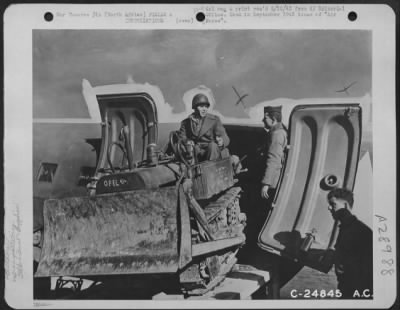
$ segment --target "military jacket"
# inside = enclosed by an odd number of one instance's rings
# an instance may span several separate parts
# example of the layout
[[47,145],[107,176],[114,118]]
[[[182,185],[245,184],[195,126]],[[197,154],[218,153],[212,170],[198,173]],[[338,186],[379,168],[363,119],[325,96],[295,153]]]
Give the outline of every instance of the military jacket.
[[338,282],[338,286],[345,298],[353,298],[356,289],[361,295],[364,290],[369,290],[368,293],[372,295],[372,288],[373,284],[372,277],[373,272],[372,231],[368,226],[363,223],[354,216],[349,213],[340,221],[339,232],[335,247],[335,266]]
[[266,163],[264,175],[262,180],[262,184],[268,185],[272,188],[276,188],[278,183],[281,171],[284,161],[285,157],[285,153],[287,145],[287,132],[282,123],[277,123],[274,127],[269,130],[266,137]]
[[218,116],[211,114],[206,114],[206,116],[197,124],[193,118],[193,114],[187,118],[182,121],[179,132],[180,136],[184,141],[188,139],[192,140],[196,143],[208,143],[216,141],[216,136],[218,135],[222,137],[225,148],[229,145],[230,140],[223,125],[222,124]]

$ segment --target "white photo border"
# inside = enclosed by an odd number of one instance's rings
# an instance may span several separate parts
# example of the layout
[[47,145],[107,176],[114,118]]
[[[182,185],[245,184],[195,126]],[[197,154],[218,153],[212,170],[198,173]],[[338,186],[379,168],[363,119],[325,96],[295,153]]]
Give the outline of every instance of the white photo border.
[[[393,251],[390,257],[396,261],[396,169],[395,58],[395,13],[389,6],[372,4],[340,5],[345,9],[337,13],[335,17],[272,17],[267,18],[243,17],[239,18],[229,17],[222,23],[199,23],[195,21],[191,24],[177,23],[178,18],[193,18],[197,12],[207,10],[207,7],[240,7],[240,4],[219,4],[213,5],[191,4],[115,4],[111,5],[73,4],[19,4],[8,7],[4,14],[4,68],[5,98],[4,102],[5,130],[4,149],[5,153],[4,179],[5,189],[5,261],[15,267],[6,269],[6,283],[5,297],[8,304],[15,308],[140,308],[309,308],[387,308],[392,305],[397,295],[396,271],[393,276],[381,275],[385,267],[381,261],[387,258],[383,252],[385,246],[379,240],[380,232],[385,224],[385,237],[390,238]],[[34,29],[218,29],[348,29],[372,31],[372,78],[374,174],[373,189],[374,223],[374,298],[370,300],[305,300],[185,301],[100,300],[33,300],[32,283],[32,213],[22,212],[22,208],[32,206],[32,33]],[[123,18],[91,18],[94,12],[117,11],[124,12],[136,10],[146,11],[165,11],[170,17],[163,24],[153,23],[128,22]],[[351,10],[357,12],[358,18],[355,22],[348,21],[348,14]],[[55,19],[51,22],[45,21],[43,17],[46,12],[53,12]],[[270,6],[287,4],[251,4],[245,6]],[[290,6],[309,7],[313,4],[290,4]],[[12,249],[6,247],[11,241],[14,245]],[[76,16],[70,16],[69,12],[75,12]],[[381,222],[383,216],[387,221]],[[321,6],[336,6],[330,4]]]

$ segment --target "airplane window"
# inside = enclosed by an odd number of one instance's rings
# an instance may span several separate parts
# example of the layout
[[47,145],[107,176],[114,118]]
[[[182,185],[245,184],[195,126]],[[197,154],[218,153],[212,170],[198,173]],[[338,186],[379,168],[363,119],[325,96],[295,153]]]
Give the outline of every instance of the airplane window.
[[81,171],[78,183],[78,186],[86,187],[86,186],[90,181],[90,179],[94,176],[95,172],[95,167],[93,167],[83,166],[82,168],[81,166]]
[[47,182],[49,183],[53,182],[53,181],[57,168],[58,165],[53,163],[41,163],[38,174],[37,179],[40,182]]

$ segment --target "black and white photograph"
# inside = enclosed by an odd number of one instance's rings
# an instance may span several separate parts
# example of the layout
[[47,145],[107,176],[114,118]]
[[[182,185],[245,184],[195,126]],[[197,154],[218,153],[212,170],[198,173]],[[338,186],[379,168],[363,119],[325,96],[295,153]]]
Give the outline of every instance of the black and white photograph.
[[[383,277],[393,284],[395,273],[395,241],[392,237],[395,205],[375,206],[376,194],[382,194],[381,186],[393,180],[377,185],[377,175],[382,176],[382,144],[382,128],[376,131],[385,113],[375,114],[384,104],[377,105],[376,80],[385,81],[376,69],[376,30],[364,26],[314,27],[248,27],[224,21],[223,27],[207,23],[208,16],[235,16],[248,8],[243,5],[218,5],[190,11],[191,22],[205,27],[119,27],[68,26],[74,15],[62,16],[56,9],[51,13],[58,26],[32,27],[30,45],[31,76],[26,76],[32,101],[25,104],[31,115],[31,136],[24,159],[31,170],[26,176],[31,185],[26,205],[17,204],[9,217],[13,223],[22,217],[26,235],[13,235],[11,279],[18,278],[15,262],[22,247],[17,238],[33,240],[33,246],[20,265],[29,265],[31,284],[27,288],[35,306],[64,306],[75,301],[93,301],[96,307],[112,307],[112,301],[127,302],[151,301],[151,307],[162,307],[172,301],[177,307],[190,306],[191,301],[215,301],[215,307],[221,307],[217,300],[246,301],[249,307],[267,307],[269,300],[290,301],[289,307],[301,306],[300,302],[308,300],[316,307],[351,305],[356,301],[365,308],[382,299],[379,287]],[[118,10],[144,21],[152,13],[156,20],[173,16],[172,9],[155,14],[153,7],[142,9]],[[353,22],[347,6],[312,8],[304,5],[306,11],[343,15],[348,23]],[[90,21],[95,17],[124,18],[113,11],[90,9],[88,14],[77,17]],[[296,7],[283,9],[299,17]],[[253,20],[258,8],[248,5]],[[388,92],[387,107],[395,109]],[[273,4],[262,12],[275,12]],[[390,117],[386,123],[390,130],[394,120]],[[387,189],[388,197],[395,197],[391,187]],[[183,22],[181,15],[175,19],[176,26]],[[386,83],[394,86],[394,78]]]

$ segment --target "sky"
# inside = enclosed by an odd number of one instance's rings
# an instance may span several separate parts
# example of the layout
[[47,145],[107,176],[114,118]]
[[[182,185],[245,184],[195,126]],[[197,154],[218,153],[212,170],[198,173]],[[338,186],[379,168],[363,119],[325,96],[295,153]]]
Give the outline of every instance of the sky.
[[[285,98],[296,100],[306,98],[328,98],[361,97],[371,93],[372,74],[371,35],[370,31],[350,30],[33,30],[33,118],[83,118],[89,116],[82,92],[82,80],[86,79],[94,86],[125,83],[129,75],[138,83],[148,82],[161,88],[165,100],[178,113],[184,111],[183,94],[190,89],[203,84],[212,90],[216,101],[214,109],[227,116],[240,117],[244,115],[244,107],[240,104],[236,105],[238,98],[232,87],[233,85],[241,95],[248,94],[242,101],[247,109],[262,102]],[[335,92],[356,81],[348,90],[350,94]]]

